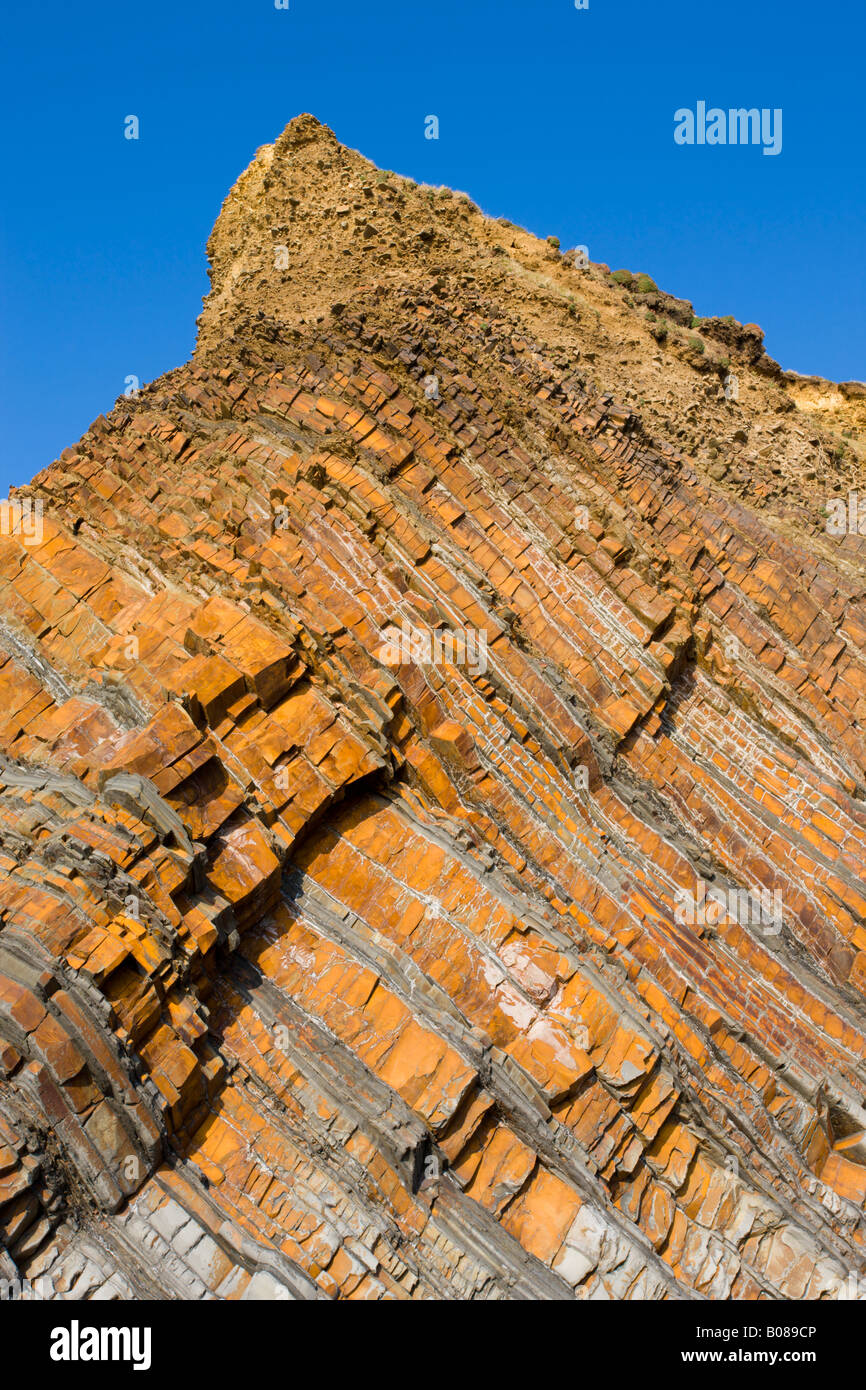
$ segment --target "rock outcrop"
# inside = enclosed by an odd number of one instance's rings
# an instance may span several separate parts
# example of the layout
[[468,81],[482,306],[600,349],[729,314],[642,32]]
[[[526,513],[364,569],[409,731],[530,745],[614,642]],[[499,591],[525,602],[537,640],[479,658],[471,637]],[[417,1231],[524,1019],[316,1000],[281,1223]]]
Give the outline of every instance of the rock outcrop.
[[59,1298],[843,1298],[866,1271],[866,745],[866,536],[827,534],[825,500],[863,486],[864,391],[781,372],[754,325],[689,321],[691,305],[482,215],[467,197],[381,173],[306,115],[258,154],[226,200],[209,245],[212,283],[193,360],[119,404],[18,495],[40,527],[4,526],[0,557],[0,1278],[44,1278]]

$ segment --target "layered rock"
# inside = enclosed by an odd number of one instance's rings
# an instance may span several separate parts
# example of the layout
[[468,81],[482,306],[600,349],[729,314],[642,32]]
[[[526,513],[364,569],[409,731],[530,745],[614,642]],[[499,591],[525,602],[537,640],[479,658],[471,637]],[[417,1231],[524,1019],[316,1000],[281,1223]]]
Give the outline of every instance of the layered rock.
[[701,350],[656,326],[689,314],[657,291],[648,315],[632,287],[480,212],[464,197],[381,174],[308,116],[257,155],[228,198],[209,244],[213,279],[194,360],[117,406],[21,494],[43,508],[41,534],[0,535],[0,1212],[8,1273],[49,1279],[58,1297],[379,1298],[816,1298],[846,1296],[864,1269],[866,990],[866,629],[860,535],[827,536],[820,499],[861,483],[861,395],[782,373],[765,355],[759,331],[712,321]]

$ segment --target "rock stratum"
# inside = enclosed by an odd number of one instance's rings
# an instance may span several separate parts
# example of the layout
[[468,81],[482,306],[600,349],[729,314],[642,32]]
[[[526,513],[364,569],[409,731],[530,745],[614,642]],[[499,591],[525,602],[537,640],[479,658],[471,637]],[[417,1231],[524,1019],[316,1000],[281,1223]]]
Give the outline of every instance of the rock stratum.
[[0,542],[0,1279],[46,1279],[55,1298],[810,1299],[847,1297],[866,1270],[866,789],[866,537],[827,535],[825,500],[862,485],[866,388],[788,374],[766,355],[760,328],[693,316],[692,306],[637,278],[576,260],[455,194],[380,172],[307,115],[259,153],[227,198],[208,246],[212,280],[192,361],[119,403],[16,498],[43,514],[39,537],[9,525]]

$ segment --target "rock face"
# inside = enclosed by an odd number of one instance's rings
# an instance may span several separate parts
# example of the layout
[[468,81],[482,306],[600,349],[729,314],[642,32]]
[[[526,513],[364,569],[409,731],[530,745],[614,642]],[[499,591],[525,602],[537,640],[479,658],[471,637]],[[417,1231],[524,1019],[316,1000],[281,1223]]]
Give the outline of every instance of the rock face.
[[691,305],[589,265],[479,211],[465,197],[380,173],[307,115],[259,154],[227,199],[209,244],[212,280],[194,360],[119,405],[18,496],[42,519],[38,535],[7,524],[0,546],[0,1279],[44,1277],[58,1298],[815,1298],[846,1296],[865,1267],[866,1131],[866,614],[862,536],[825,534],[822,500],[862,483],[863,391],[780,372],[753,325],[685,325]]

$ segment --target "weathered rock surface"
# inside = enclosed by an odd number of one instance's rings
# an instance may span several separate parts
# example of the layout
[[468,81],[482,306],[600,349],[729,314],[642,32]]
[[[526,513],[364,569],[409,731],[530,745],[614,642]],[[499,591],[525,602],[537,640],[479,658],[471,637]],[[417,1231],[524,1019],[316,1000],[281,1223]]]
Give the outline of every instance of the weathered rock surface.
[[[0,535],[0,1223],[6,1276],[48,1277],[58,1298],[835,1298],[863,1273],[866,1184],[866,616],[863,536],[827,537],[820,499],[862,483],[863,394],[768,367],[760,330],[711,321],[702,350],[663,332],[622,285],[449,193],[381,174],[306,116],[256,157],[227,200],[209,245],[213,276],[195,357],[101,419],[22,493],[45,506],[42,536]],[[736,908],[763,890],[772,914]],[[738,399],[725,399],[726,372],[739,375]]]

